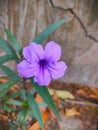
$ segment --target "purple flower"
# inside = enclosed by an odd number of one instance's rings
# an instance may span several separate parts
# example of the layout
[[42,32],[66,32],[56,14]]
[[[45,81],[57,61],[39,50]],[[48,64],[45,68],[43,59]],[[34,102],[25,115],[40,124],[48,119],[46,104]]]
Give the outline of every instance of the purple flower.
[[61,56],[61,49],[60,45],[59,45],[53,41],[49,41],[51,42],[48,42],[44,50],[42,46],[37,44],[33,42],[28,45],[30,46],[25,47],[23,50],[23,52],[24,60],[20,62],[17,66],[18,70],[20,75],[27,78],[34,77],[34,81],[38,83],[40,85],[48,85],[53,77],[53,79],[57,79],[63,76],[67,68],[67,66],[63,61],[59,61],[59,60]]

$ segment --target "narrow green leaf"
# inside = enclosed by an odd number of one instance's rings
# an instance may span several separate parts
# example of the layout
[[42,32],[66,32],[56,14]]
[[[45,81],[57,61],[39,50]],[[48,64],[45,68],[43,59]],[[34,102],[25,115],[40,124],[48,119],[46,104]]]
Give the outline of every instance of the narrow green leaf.
[[10,112],[13,111],[13,108],[9,107],[7,103],[6,105],[4,102],[3,107],[3,109],[6,111]]
[[63,20],[58,21],[54,23],[49,26],[38,35],[33,41],[39,44],[45,39],[53,32],[59,27],[63,24],[68,21],[67,19],[63,19]]
[[20,82],[21,78],[22,77],[19,77],[17,73],[9,68],[3,65],[0,65],[0,67],[11,80],[19,82],[18,81]]
[[26,92],[23,88],[21,91],[20,89],[20,94],[23,101],[26,101],[27,99]]
[[6,82],[0,85],[0,98],[4,96],[10,89],[15,83],[16,82],[11,81],[7,81],[9,82]]
[[12,93],[8,96],[11,98],[15,98],[21,96],[21,98],[23,101],[27,101],[26,91],[23,89],[21,89],[17,92]]
[[2,55],[4,56],[0,56],[0,64],[4,64],[3,63],[8,61],[14,59],[14,56],[12,55]]
[[20,91],[12,93],[9,95],[9,98],[16,98],[20,96]]
[[17,121],[19,124],[24,125],[26,122],[27,118],[26,118],[28,113],[28,109],[26,108],[23,109],[23,110],[18,113]]
[[39,107],[48,107],[48,105],[44,102],[40,103],[38,103]]
[[40,86],[36,83],[32,81],[34,80],[31,78],[30,80],[36,90],[44,100],[48,106],[52,109],[55,114],[60,118],[60,116],[58,110],[57,110],[53,101],[50,94],[49,93],[49,92],[46,86]]
[[17,123],[13,121],[9,121],[9,128],[5,130],[18,130],[18,127],[20,127],[16,124]]
[[20,106],[22,106],[22,101],[15,100],[11,100],[10,102],[10,100],[6,102],[8,104]]
[[20,54],[21,50],[20,44],[19,43],[16,39],[10,32],[9,30],[5,29],[5,33],[6,31],[7,36],[10,40],[13,45],[14,49]]
[[20,106],[27,106],[27,103],[22,101],[16,100],[10,100],[12,101],[8,100],[6,103],[8,104]]
[[30,109],[31,107],[33,117],[37,120],[42,128],[44,127],[41,115],[38,105],[35,100],[33,96],[33,94],[32,96],[29,92],[28,95],[28,100],[27,98]]
[[0,47],[5,53],[9,55],[10,54],[12,54],[13,50],[11,46],[9,45],[7,41],[5,41],[1,36],[0,38]]
[[0,48],[8,55],[14,55],[14,58],[17,63],[19,62],[19,59],[15,51],[9,43],[2,38],[0,36]]

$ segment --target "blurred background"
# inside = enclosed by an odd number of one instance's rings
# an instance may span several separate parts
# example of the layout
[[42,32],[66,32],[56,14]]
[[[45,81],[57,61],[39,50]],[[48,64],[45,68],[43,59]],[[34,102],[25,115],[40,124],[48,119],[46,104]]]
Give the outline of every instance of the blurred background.
[[[61,80],[65,82],[70,82],[86,84],[91,86],[98,87],[98,0],[0,0],[0,36],[1,36],[6,40],[8,40],[7,37],[4,32],[4,28],[7,28],[17,39],[20,43],[22,47],[23,47],[29,44],[37,35],[40,32],[44,29],[49,25],[55,22],[64,18],[68,19],[69,21],[66,25],[66,23],[49,36],[43,43],[44,44],[51,40],[53,40],[62,46],[62,60],[64,60],[68,66],[67,72],[66,73],[64,77],[59,80]],[[14,63],[10,62],[11,63],[7,63],[7,65],[14,69],[16,69],[16,67]],[[4,54],[0,49],[0,55]],[[1,76],[3,74],[1,73],[0,73]]]

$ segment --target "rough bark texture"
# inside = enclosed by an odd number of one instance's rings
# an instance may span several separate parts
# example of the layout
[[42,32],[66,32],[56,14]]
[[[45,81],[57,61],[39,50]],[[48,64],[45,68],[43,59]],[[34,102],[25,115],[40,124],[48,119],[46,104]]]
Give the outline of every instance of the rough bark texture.
[[[69,22],[61,27],[50,36],[47,40],[47,41],[52,40],[56,41],[58,43],[62,46],[62,59],[65,60],[68,65],[68,69],[65,76],[61,79],[61,80],[69,82],[76,82],[90,85],[97,87],[98,85],[98,0],[0,0],[0,35],[7,39],[6,35],[4,33],[4,28],[8,28],[16,37],[21,44],[22,46],[26,46],[29,42],[33,40],[36,35],[44,29],[50,24],[61,19],[65,18],[69,19]],[[0,56],[2,53],[1,51]]]

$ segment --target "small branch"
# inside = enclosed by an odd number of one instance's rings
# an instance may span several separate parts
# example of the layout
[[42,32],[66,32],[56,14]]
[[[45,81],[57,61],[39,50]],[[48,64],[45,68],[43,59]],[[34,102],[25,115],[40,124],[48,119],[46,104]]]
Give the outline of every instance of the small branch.
[[54,5],[52,0],[50,0],[50,2],[53,8],[59,9],[63,11],[69,11],[72,15],[73,13],[73,15],[77,20],[81,26],[85,34],[85,36],[94,41],[98,43],[98,41],[94,36],[89,34],[87,29],[78,15],[74,12],[72,8],[65,9],[58,6],[57,7]]
[[96,104],[87,102],[79,101],[71,100],[67,99],[66,98],[65,103],[71,103],[79,105],[81,105],[86,106],[84,105],[88,106],[86,105],[96,107],[98,108],[98,105]]

